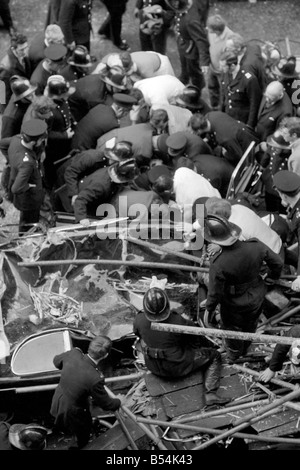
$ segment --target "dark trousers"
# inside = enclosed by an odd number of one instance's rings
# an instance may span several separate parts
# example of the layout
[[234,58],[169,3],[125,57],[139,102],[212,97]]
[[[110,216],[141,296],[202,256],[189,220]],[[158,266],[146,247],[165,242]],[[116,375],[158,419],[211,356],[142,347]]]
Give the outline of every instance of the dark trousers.
[[30,210],[20,211],[19,228],[19,232],[21,236],[23,232],[26,232],[32,228],[31,224],[38,223],[39,221],[40,212],[40,208],[38,209],[34,209]]
[[117,8],[115,6],[111,6],[108,2],[104,2],[108,12],[106,16],[104,21],[100,27],[98,31],[99,34],[103,34],[107,36],[116,46],[120,46],[122,42],[121,34],[122,26],[122,17],[126,10],[126,1],[124,5]]
[[208,347],[209,348],[203,347],[197,349],[194,358],[192,371],[202,369],[204,376],[204,383],[206,392],[215,392],[219,388],[222,363],[220,353],[216,349]]
[[210,65],[208,73],[208,84],[207,82],[210,101],[211,107],[215,108],[220,106],[220,75],[214,72]]
[[9,30],[9,29],[13,27],[13,23],[10,10],[9,4],[9,0],[0,0],[0,16],[3,22],[4,27]]
[[188,59],[179,49],[179,53],[181,68],[180,81],[186,85],[191,84],[198,87],[201,91],[205,86],[205,80],[200,67],[198,58],[194,59]]
[[139,31],[139,35],[141,48],[142,51],[154,51],[163,55],[165,55],[166,51],[167,36],[166,32],[167,31],[163,29],[160,34],[154,35],[150,35],[146,34],[141,31]]

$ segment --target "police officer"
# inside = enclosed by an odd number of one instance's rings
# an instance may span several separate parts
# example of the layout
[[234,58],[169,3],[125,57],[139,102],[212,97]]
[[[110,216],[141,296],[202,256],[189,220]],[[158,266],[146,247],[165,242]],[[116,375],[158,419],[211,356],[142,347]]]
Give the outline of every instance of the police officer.
[[221,56],[220,60],[220,64],[223,71],[221,82],[221,111],[225,112],[235,119],[243,122],[251,129],[255,128],[257,121],[257,116],[262,96],[262,92],[257,77],[251,73],[244,70],[240,65],[238,61],[238,56],[232,52],[224,51]]
[[203,138],[216,153],[218,145],[223,148],[222,155],[235,167],[248,147],[253,140],[258,143],[258,137],[242,122],[238,121],[224,112],[218,111],[212,111],[203,116],[196,113],[191,119],[189,125],[192,131]]
[[166,0],[166,3],[175,10],[175,26],[174,28],[177,41],[177,45],[180,58],[181,70],[180,81],[187,85],[189,82],[202,90],[205,86],[205,80],[203,74],[207,72],[210,61],[208,37],[197,5],[197,0]]
[[8,150],[8,157],[11,168],[9,185],[13,198],[13,205],[20,211],[19,230],[22,233],[30,229],[31,225],[39,221],[40,210],[44,197],[44,192],[42,176],[41,157],[44,150],[47,136],[47,125],[44,121],[37,119],[32,119],[23,124],[21,130],[21,135],[17,135],[13,137]]
[[67,65],[60,70],[60,74],[67,80],[76,83],[77,80],[89,74],[93,65],[92,60],[87,48],[81,45],[75,46],[75,48],[71,56],[67,60]]
[[137,175],[137,168],[135,159],[130,158],[114,164],[106,168],[101,168],[81,180],[78,185],[78,194],[69,194],[72,198],[72,202],[74,210],[76,221],[81,223],[84,227],[89,225],[89,215],[96,216],[104,216],[105,214],[101,214],[98,212],[98,208],[101,204],[109,202],[114,194],[118,191],[122,189],[122,185],[131,182]]
[[[276,173],[273,178],[273,182],[281,198],[282,205],[287,208],[287,221],[293,238],[299,243],[300,239],[300,176],[293,172],[287,170],[283,170]],[[297,262],[294,255],[288,250],[286,250],[286,263],[294,265],[297,269],[297,278],[292,282],[291,287],[296,292],[300,291],[300,251],[298,246],[298,251]]]
[[72,139],[71,148],[80,150],[96,148],[98,139],[104,134],[115,128],[120,127],[120,120],[125,114],[129,112],[133,105],[137,103],[137,100],[132,96],[121,93],[115,93],[113,96],[113,102],[110,106],[103,104],[99,104],[91,109],[79,122],[76,127],[74,135]]
[[[279,278],[283,265],[282,259],[263,243],[257,239],[250,239],[246,241],[240,241],[241,227],[228,221],[225,217],[213,215],[207,215],[204,224],[204,237],[207,242],[219,245],[222,249],[215,254],[211,259],[209,270],[209,282],[206,309],[208,317],[213,313],[219,303],[222,326],[225,330],[230,330],[246,332],[255,332],[266,292],[266,288],[261,273],[264,261],[271,272],[268,276],[275,279]],[[226,338],[224,344],[227,356],[228,362],[233,362],[238,358],[246,353],[251,342]]]
[[36,87],[31,85],[28,79],[17,75],[11,76],[10,83],[11,89],[13,94],[8,103],[2,116],[1,139],[14,136],[20,132],[22,122],[24,115],[32,100],[35,95]]
[[192,321],[184,318],[174,310],[171,310],[169,299],[165,291],[156,287],[152,287],[146,292],[143,299],[143,311],[139,312],[135,318],[133,326],[133,331],[141,341],[141,345],[147,367],[152,373],[161,377],[177,378],[184,377],[196,370],[201,369],[204,373],[206,405],[217,404],[221,404],[227,401],[216,394],[219,387],[221,367],[221,358],[220,353],[207,342],[204,337],[194,336],[182,334],[175,334],[171,332],[159,332],[151,329],[151,322],[164,322],[164,324],[170,324],[195,326]]

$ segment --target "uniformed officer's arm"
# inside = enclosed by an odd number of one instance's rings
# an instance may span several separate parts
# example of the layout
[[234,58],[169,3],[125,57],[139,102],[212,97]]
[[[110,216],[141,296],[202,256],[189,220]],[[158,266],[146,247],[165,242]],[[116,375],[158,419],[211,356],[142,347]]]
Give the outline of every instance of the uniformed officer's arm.
[[280,256],[277,254],[271,249],[265,245],[265,261],[270,271],[269,276],[273,279],[277,279],[279,278],[284,264]]
[[[249,107],[249,112],[248,119],[246,125],[254,129],[257,123],[257,119],[258,113],[259,108],[262,97],[262,91],[259,85],[257,78],[249,73],[246,73],[245,76],[247,79],[247,91],[249,99],[250,106]],[[251,78],[247,78],[248,75],[251,75]]]
[[80,222],[83,219],[88,219],[87,208],[88,203],[94,203],[99,200],[99,206],[101,203],[101,184],[99,183],[99,187],[95,188],[94,187],[86,188],[80,191],[75,201],[74,206],[74,212],[76,221]]
[[72,135],[69,137],[67,131],[56,131],[50,130],[48,137],[49,140],[65,140],[70,138],[74,135],[74,131],[70,131]]
[[64,179],[67,186],[68,194],[71,197],[78,194],[78,183],[80,178],[91,172],[91,170],[95,171],[95,165],[100,162],[104,160],[104,153],[94,149],[90,149],[79,154],[73,159],[71,164],[66,168],[64,175]]
[[298,218],[296,214],[297,220],[296,218],[297,222],[296,229],[295,231],[298,244],[298,253],[297,270],[297,276],[300,276],[300,212]]
[[[29,181],[34,170],[32,164],[28,158],[28,161],[24,161],[19,169],[14,182],[11,188],[12,193],[15,194],[22,193],[29,190],[30,188]],[[29,157],[24,157],[27,158]]]
[[120,406],[121,404],[121,400],[117,398],[113,398],[109,396],[104,387],[104,380],[102,379],[93,386],[91,391],[91,395],[96,405],[100,406],[103,410],[109,410],[113,411],[117,410]]
[[195,43],[199,53],[200,63],[201,66],[209,66],[210,62],[209,46],[209,42],[207,36],[206,31],[201,24],[197,21],[192,21],[189,25],[189,32],[190,36]]

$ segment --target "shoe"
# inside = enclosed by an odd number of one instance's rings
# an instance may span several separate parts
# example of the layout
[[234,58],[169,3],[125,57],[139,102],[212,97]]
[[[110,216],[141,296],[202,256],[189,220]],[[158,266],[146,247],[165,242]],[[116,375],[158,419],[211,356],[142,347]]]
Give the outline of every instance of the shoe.
[[228,403],[231,400],[228,398],[226,398],[218,396],[216,393],[210,392],[205,395],[206,404],[207,406],[215,404],[219,404],[220,405]]

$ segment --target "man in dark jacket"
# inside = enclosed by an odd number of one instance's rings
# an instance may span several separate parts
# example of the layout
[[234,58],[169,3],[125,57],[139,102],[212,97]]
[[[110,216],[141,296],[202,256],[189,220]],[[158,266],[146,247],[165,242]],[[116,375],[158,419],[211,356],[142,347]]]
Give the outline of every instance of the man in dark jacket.
[[116,411],[120,406],[122,401],[118,398],[111,398],[108,394],[104,387],[104,376],[100,369],[100,363],[108,356],[111,349],[111,339],[105,336],[97,336],[91,342],[88,349],[88,353],[84,354],[79,348],[75,348],[61,354],[55,356],[53,360],[55,367],[61,370],[61,376],[60,381],[54,393],[52,400],[50,413],[55,419],[55,425],[58,429],[70,431],[73,435],[73,441],[69,449],[80,449],[88,443],[92,427],[92,420],[90,408],[90,398],[92,398],[95,405],[100,407],[108,411]]
[[113,102],[111,106],[108,106],[104,104],[99,104],[91,109],[79,122],[77,125],[72,139],[71,148],[80,150],[96,148],[98,139],[104,134],[115,128],[119,127],[120,120],[131,108],[137,101],[133,96],[120,93],[115,93],[113,96]]
[[277,130],[283,118],[293,116],[293,105],[288,95],[285,91],[283,85],[278,81],[272,81],[267,85],[259,107],[257,123],[256,128],[256,132],[260,140],[264,141]]
[[189,124],[193,132],[200,136],[207,141],[211,148],[214,149],[218,146],[221,146],[226,151],[221,154],[235,167],[248,147],[253,140],[257,143],[259,142],[258,137],[243,123],[223,112],[217,111],[211,111],[204,116],[197,114],[192,117]]
[[175,10],[175,33],[177,40],[177,45],[179,53],[181,66],[181,74],[179,78],[181,82],[187,85],[190,82],[202,90],[205,86],[205,80],[203,74],[207,72],[210,63],[209,44],[205,26],[201,21],[201,16],[200,16],[196,0],[167,0],[166,3]]
[[132,181],[137,174],[137,169],[135,160],[130,158],[121,162],[117,162],[109,167],[99,169],[83,178],[78,185],[78,193],[76,194],[69,193],[72,199],[76,221],[81,223],[84,226],[88,226],[90,222],[88,218],[90,216],[104,216],[99,209],[101,205],[111,201],[112,196],[122,189],[123,185]]
[[251,129],[255,128],[257,121],[257,116],[262,96],[262,92],[257,77],[250,72],[246,72],[240,65],[238,61],[238,56],[230,52],[226,51],[222,53],[220,60],[221,67],[223,71],[221,82],[221,111],[225,112],[235,119],[243,122]]
[[[269,277],[275,279],[279,278],[283,265],[282,259],[263,243],[255,238],[240,242],[241,228],[230,222],[224,217],[213,215],[207,215],[204,224],[204,237],[207,242],[222,246],[220,250],[211,259],[209,271],[209,282],[206,306],[206,312],[208,316],[213,313],[218,304],[220,304],[222,327],[226,330],[230,330],[246,332],[255,332],[266,292],[266,288],[261,274],[264,261],[270,272]],[[233,362],[239,357],[245,354],[251,342],[234,339],[225,338],[224,344],[229,362]]]
[[11,169],[9,186],[13,197],[13,204],[20,212],[19,229],[20,233],[27,231],[33,223],[37,223],[39,220],[40,209],[44,198],[44,191],[41,170],[41,154],[44,149],[47,135],[47,125],[44,121],[37,119],[32,119],[23,124],[21,130],[21,135],[17,135],[13,137],[8,150],[8,158]]
[[90,50],[91,17],[92,9],[92,0],[50,0],[48,8],[48,13],[47,24],[56,23],[60,26],[64,35],[66,44],[69,49],[73,50],[77,44],[86,46]]
[[78,123],[88,112],[91,109],[95,106],[101,103],[109,105],[113,102],[112,94],[121,92],[124,93],[128,92],[128,81],[123,68],[118,66],[113,66],[109,68],[105,68],[100,74],[90,74],[77,80],[76,83],[76,90],[70,99],[70,105],[71,111]]
[[170,310],[170,305],[168,297],[165,291],[156,287],[152,287],[145,293],[143,301],[143,311],[137,314],[133,326],[133,331],[140,340],[146,366],[152,373],[161,377],[177,378],[184,377],[194,371],[199,369],[203,370],[205,378],[205,396],[207,405],[218,403],[219,404],[226,402],[220,397],[216,393],[219,387],[221,367],[221,358],[220,353],[207,342],[203,337],[167,332],[155,331],[151,329],[151,322],[162,322],[169,324],[195,326],[193,322],[184,318],[174,311]]

